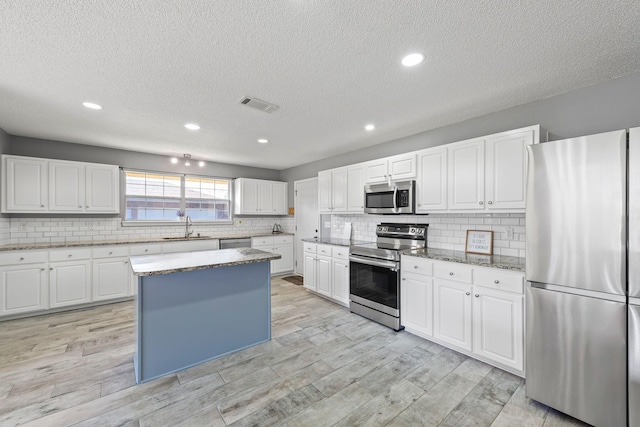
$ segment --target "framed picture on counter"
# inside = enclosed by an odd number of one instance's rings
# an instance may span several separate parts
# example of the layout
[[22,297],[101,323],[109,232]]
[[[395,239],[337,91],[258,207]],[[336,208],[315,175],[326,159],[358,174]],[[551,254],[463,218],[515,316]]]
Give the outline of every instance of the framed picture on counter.
[[465,252],[478,254],[491,255],[493,248],[493,231],[475,230],[467,230],[466,243]]

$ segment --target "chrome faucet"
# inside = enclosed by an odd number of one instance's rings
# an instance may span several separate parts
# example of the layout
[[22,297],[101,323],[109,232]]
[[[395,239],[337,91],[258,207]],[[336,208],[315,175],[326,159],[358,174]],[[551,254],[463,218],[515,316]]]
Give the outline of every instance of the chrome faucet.
[[272,229],[272,233],[282,233],[282,230],[280,225],[276,223],[275,223]]
[[185,238],[189,238],[190,235],[193,234],[193,230],[189,231],[189,226],[193,224],[192,223],[190,216],[187,215],[185,221]]

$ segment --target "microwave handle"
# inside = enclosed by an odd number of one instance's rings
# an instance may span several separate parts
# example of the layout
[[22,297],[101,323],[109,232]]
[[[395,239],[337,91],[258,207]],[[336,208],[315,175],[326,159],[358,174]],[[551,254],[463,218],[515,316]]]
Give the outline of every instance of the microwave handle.
[[398,209],[397,204],[397,195],[398,187],[396,186],[394,187],[393,200],[393,211],[396,212],[397,212]]

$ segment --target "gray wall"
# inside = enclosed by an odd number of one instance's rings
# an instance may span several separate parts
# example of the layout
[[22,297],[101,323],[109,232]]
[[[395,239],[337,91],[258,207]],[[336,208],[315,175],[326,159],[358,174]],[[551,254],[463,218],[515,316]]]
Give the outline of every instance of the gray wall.
[[166,172],[189,173],[203,175],[234,178],[241,177],[274,180],[280,180],[279,171],[275,170],[211,162],[206,162],[205,166],[200,169],[193,161],[191,167],[185,167],[182,161],[175,165],[171,164],[169,156],[166,156],[86,145],[26,137],[11,136],[8,152],[3,149],[2,153],[7,154],[98,163],[115,164],[127,168]]
[[10,141],[10,135],[6,133],[3,129],[0,128],[0,154],[4,154],[8,153],[9,149]]
[[550,133],[549,140],[561,139],[632,127],[640,126],[640,72],[631,75],[577,90],[450,125],[352,152],[280,171],[281,179],[289,182],[289,198],[293,201],[293,181],[316,176],[318,171],[435,146],[531,125],[539,124]]

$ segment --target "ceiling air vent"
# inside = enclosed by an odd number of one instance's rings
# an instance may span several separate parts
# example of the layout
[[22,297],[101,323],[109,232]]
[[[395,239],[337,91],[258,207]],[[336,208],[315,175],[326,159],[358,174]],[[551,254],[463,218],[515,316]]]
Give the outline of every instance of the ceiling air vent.
[[260,110],[264,112],[271,113],[280,107],[278,106],[256,98],[252,98],[245,95],[240,102],[240,103],[252,108]]

